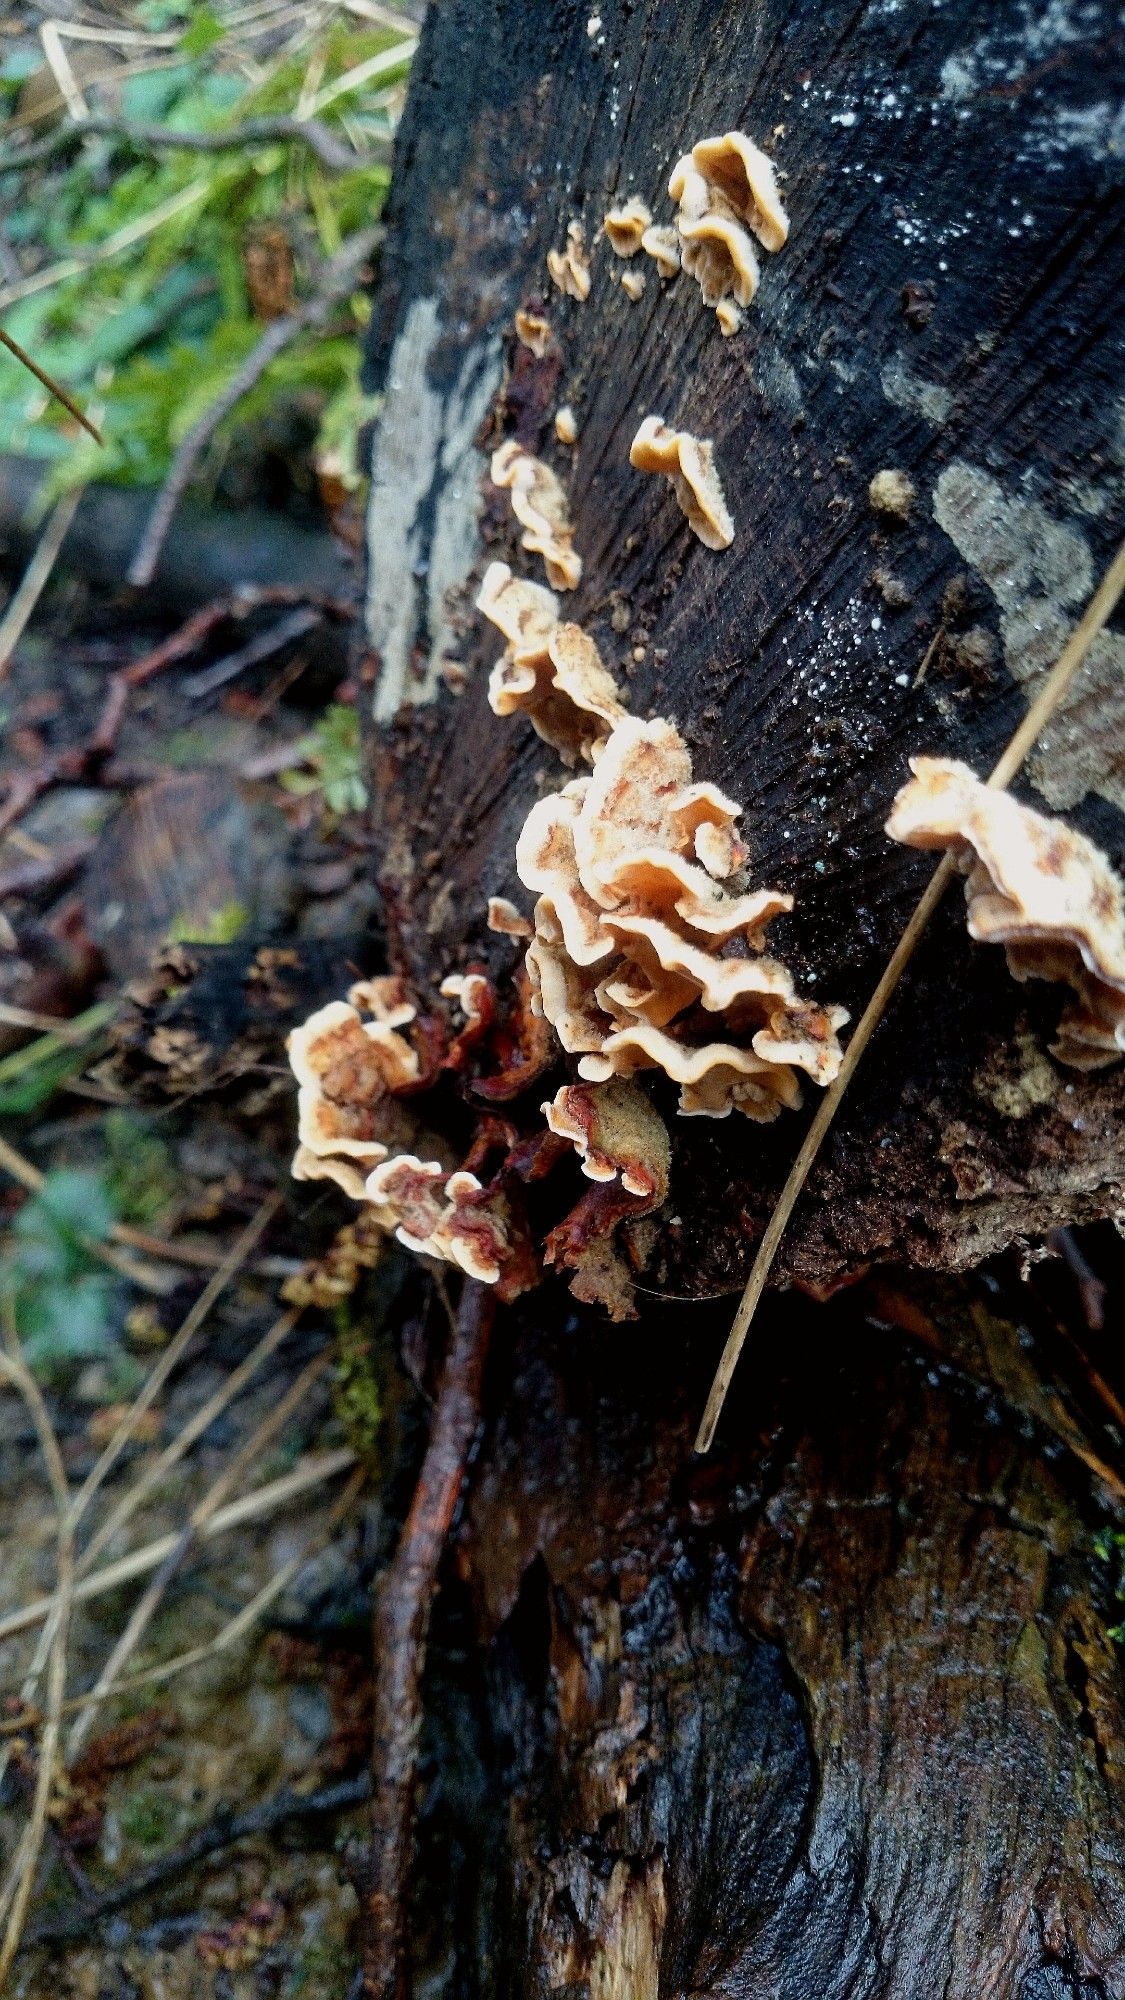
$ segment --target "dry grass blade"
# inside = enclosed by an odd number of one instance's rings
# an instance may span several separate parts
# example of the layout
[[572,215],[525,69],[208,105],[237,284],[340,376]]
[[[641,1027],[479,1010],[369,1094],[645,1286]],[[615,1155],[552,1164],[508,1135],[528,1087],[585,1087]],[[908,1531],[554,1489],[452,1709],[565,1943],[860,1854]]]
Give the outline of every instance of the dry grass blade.
[[[788,1221],[857,1066],[917,945],[956,869],[948,853],[937,867],[850,1039],[838,1076],[825,1095],[784,1186],[761,1243],[713,1381],[695,1443],[695,1451],[702,1454],[710,1448],[741,1351]],[[1095,638],[1106,625],[1125,587],[1125,547],[1123,543],[1027,713],[987,781],[990,788],[1005,789],[1066,696]]]
[[332,1359],[328,1349],[306,1366],[282,1399],[258,1427],[191,1513],[187,1524],[133,1610],[97,1680],[90,1701],[73,1725],[65,1752],[68,1764],[77,1757],[94,1721],[97,1709],[138,1647],[166,1591],[212,1519],[254,1461],[282,1433]]
[[250,1353],[232,1372],[221,1386],[178,1432],[168,1445],[145,1465],[134,1483],[110,1512],[82,1553],[78,1568],[79,1575],[87,1574],[110,1541],[132,1517],[141,1504],[236,1397],[268,1358],[281,1345],[296,1324],[299,1312],[290,1310],[278,1318]]
[[187,1314],[180,1328],[160,1357],[85,1481],[75,1502],[75,1519],[81,1515],[135,1433],[138,1424],[181,1359],[186,1349],[218,1298],[242,1267],[280,1204],[280,1196],[270,1195],[237,1239],[224,1262],[209,1281]]
[[[344,1446],[308,1458],[288,1473],[216,1511],[202,1532],[206,1540],[267,1517],[289,1503],[353,1468],[356,1454]],[[179,1533],[170,1532],[75,1582],[73,1602],[86,1602],[153,1572],[179,1544]],[[35,1600],[0,1620],[0,1642],[52,1620],[59,1600],[54,1594]],[[21,1699],[30,1701],[31,1696],[21,1691]]]
[[0,1992],[4,1987],[22,1935],[44,1835],[60,1736],[66,1677],[66,1655],[74,1575],[74,1532],[66,1477],[59,1448],[42,1395],[18,1349],[13,1325],[5,1328],[5,1352],[0,1355],[0,1369],[23,1397],[34,1423],[54,1496],[57,1524],[57,1613],[51,1638],[45,1726],[42,1733],[31,1816],[18,1847],[9,1876],[0,1895],[0,1916],[8,1916],[0,1953]]
[[[209,1245],[175,1242],[129,1225],[117,1223],[111,1227],[109,1234],[113,1243],[168,1263],[209,1270],[224,1269],[231,1253]],[[8,1173],[32,1195],[43,1189],[47,1177],[0,1135],[0,1168]],[[247,1260],[246,1267],[256,1275],[271,1278],[285,1278],[301,1267],[299,1259],[268,1257],[263,1259]],[[52,1023],[49,1031],[61,1035],[61,1029]]]
[[211,183],[201,178],[107,238],[85,256],[64,259],[16,282],[0,287],[0,308],[51,287],[81,273],[92,266],[119,254],[159,228],[165,223],[206,197]]
[[[10,334],[0,327],[0,344],[7,348],[21,363],[78,422],[94,439],[99,445],[104,444],[104,439],[98,426],[63,386],[58,383]],[[4,656],[3,646],[0,642],[0,661]]]

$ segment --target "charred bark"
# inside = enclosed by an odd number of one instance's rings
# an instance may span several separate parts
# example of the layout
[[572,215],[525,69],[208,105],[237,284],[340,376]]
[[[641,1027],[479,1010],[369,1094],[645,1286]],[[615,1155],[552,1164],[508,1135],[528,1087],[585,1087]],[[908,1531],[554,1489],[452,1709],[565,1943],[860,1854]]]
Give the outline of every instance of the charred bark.
[[[371,484],[368,634],[380,664],[372,740],[391,954],[424,992],[453,966],[484,958],[502,983],[515,961],[483,928],[487,895],[514,893],[514,840],[540,785],[558,785],[560,766],[521,722],[497,723],[484,696],[493,647],[470,605],[490,555],[531,572],[487,483],[487,449],[511,434],[552,461],[567,486],[585,575],[567,606],[626,678],[634,712],[673,716],[705,775],[745,802],[757,876],[798,896],[778,943],[810,989],[860,1010],[925,877],[922,863],[886,842],[881,824],[913,750],[990,766],[1120,535],[1121,153],[1112,131],[1125,48],[1112,8],[867,4],[454,3],[430,11],[403,128],[368,365],[384,400]],[[689,1447],[729,1309],[691,1302],[737,1289],[801,1133],[795,1119],[676,1123],[672,1188],[638,1327],[611,1330],[548,1285],[497,1326],[492,1414],[427,1670],[429,1757],[411,1938],[415,1990],[646,2000],[674,1993],[817,2000],[941,1993],[1045,2000],[1125,1994],[1125,1746],[1111,1569],[1094,1538],[1122,1499],[1115,1391],[1059,1344],[1005,1264],[1006,1301],[976,1277],[866,1283],[821,1307],[794,1292],[768,1300],[714,1460],[693,1463]],[[886,1257],[958,1270],[1022,1236],[1122,1207],[1121,1070],[1068,1078],[1044,1053],[1059,996],[1009,981],[1000,956],[971,946],[952,897],[897,998],[799,1211],[778,1275],[830,1282]],[[725,342],[686,278],[629,301],[597,229],[611,202],[636,192],[668,221],[667,173],[692,140],[738,125],[774,150],[794,227],[741,333]],[[1021,786],[1125,860],[1121,639],[1108,636]],[[628,441],[651,412],[714,440],[738,534],[728,555],[699,547],[664,489],[629,470]],[[543,260],[576,217],[593,249],[593,293],[583,305],[548,289]],[[545,299],[559,350],[537,362],[511,339],[512,313]],[[883,468],[907,474],[917,497],[905,521],[873,514],[867,486]],[[573,457],[552,442],[560,402],[579,417]]]
[[[423,42],[402,140],[368,374],[385,393],[370,512],[369,635],[382,663],[376,699],[389,883],[412,976],[426,981],[467,955],[498,958],[483,924],[486,895],[516,890],[512,849],[538,783],[557,786],[560,766],[521,720],[500,726],[487,707],[484,668],[497,651],[470,602],[484,559],[501,553],[532,573],[487,478],[486,447],[513,433],[554,463],[568,488],[585,574],[566,604],[624,676],[635,712],[671,715],[690,741],[697,769],[744,802],[756,878],[795,892],[796,911],[770,934],[810,989],[859,1012],[925,879],[925,862],[889,844],[881,827],[912,750],[961,756],[983,772],[995,758],[1122,532],[1117,393],[1121,372],[1122,205],[1111,109],[1125,54],[1114,10],[1057,11],[871,6],[484,6],[436,9]],[[799,1212],[782,1258],[788,1272],[819,1280],[889,1252],[945,1266],[972,1263],[1013,1237],[1121,1206],[1121,1071],[1079,1078],[1040,1065],[1059,992],[1008,981],[995,955],[970,945],[953,895],[900,994]],[[774,151],[793,225],[739,334],[725,341],[687,278],[627,299],[599,225],[612,201],[637,192],[666,222],[668,169],[692,139],[740,123]],[[678,1124],[671,1209],[685,1225],[661,1238],[652,1283],[669,1292],[734,1290],[797,1145],[791,1118],[764,1132],[697,1119]],[[1125,851],[1123,641],[1101,639],[1072,702],[1031,761],[1023,794],[1067,812],[1120,862]],[[730,552],[713,555],[692,537],[665,485],[631,470],[627,446],[652,411],[713,440],[738,534]],[[549,286],[543,259],[579,217],[592,250],[593,291],[582,305]],[[559,348],[538,362],[511,337],[513,309],[544,296]],[[918,496],[905,523],[872,513],[868,482],[886,468],[905,472]],[[580,423],[573,455],[555,445],[550,418],[565,401]]]

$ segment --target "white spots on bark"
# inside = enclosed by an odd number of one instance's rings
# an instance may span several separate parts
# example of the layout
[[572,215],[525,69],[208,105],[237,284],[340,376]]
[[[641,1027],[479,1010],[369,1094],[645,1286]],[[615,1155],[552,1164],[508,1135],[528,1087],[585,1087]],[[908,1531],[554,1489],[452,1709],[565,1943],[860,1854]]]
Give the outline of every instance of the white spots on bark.
[[[1043,675],[1053,665],[1096,579],[1087,537],[1073,521],[1063,523],[1027,494],[1009,494],[993,476],[964,461],[954,461],[943,471],[934,490],[933,515],[965,561],[988,587],[997,602],[1006,666],[1032,699]],[[1068,701],[1047,729],[1027,767],[1029,777],[1054,809],[1072,807],[1092,790],[1125,811],[1125,770],[1120,751],[1125,738],[1125,637],[1104,631],[1093,645]]]
[[952,411],[953,397],[950,391],[941,385],[924,379],[909,368],[902,353],[889,357],[882,368],[880,378],[884,396],[895,406],[920,416],[935,429],[944,425]]
[[437,386],[435,363],[440,336],[438,300],[430,296],[414,300],[393,346],[373,456],[367,527],[369,578],[366,612],[367,636],[380,661],[373,710],[376,722],[389,724],[403,704],[431,701],[441,683],[443,667],[454,657],[456,633],[450,610],[450,595],[466,584],[478,551],[482,480],[487,464],[473,441],[502,376],[502,350],[498,335],[467,350],[452,385]]

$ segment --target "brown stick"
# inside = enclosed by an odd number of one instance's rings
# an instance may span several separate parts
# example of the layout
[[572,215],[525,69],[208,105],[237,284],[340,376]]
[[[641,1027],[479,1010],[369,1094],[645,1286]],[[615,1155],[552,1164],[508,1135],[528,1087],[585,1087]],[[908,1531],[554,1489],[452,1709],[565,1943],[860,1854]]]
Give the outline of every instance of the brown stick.
[[429,1614],[439,1564],[456,1508],[479,1415],[482,1376],[495,1309],[495,1294],[476,1281],[466,1278],[435,1405],[430,1436],[413,1500],[396,1553],[379,1586],[374,1616],[376,1676],[372,1760],[371,1847],[364,1906],[363,1991],[368,2000],[403,2000],[405,1989],[404,1908],[411,1856],[413,1794],[417,1740],[421,1718],[420,1686]]
[[311,604],[331,618],[351,618],[355,609],[341,600],[281,584],[267,587],[247,586],[198,610],[168,639],[109,677],[102,712],[93,735],[85,744],[63,749],[32,769],[8,774],[8,795],[0,812],[0,835],[4,834],[41,795],[61,783],[79,783],[98,772],[114,751],[130,695],[134,689],[192,653],[219,625],[266,605]]

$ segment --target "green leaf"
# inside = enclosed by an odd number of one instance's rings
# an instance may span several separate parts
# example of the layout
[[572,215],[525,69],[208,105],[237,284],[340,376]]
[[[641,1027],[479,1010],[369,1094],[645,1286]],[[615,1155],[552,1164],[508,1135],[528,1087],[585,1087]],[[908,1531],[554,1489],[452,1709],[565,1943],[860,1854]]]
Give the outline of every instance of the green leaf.
[[208,6],[202,6],[195,11],[190,25],[180,40],[180,47],[184,54],[194,58],[202,57],[225,38],[226,32],[222,22]]

